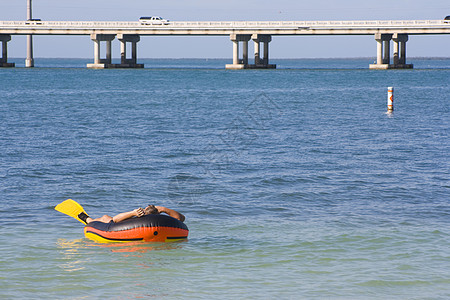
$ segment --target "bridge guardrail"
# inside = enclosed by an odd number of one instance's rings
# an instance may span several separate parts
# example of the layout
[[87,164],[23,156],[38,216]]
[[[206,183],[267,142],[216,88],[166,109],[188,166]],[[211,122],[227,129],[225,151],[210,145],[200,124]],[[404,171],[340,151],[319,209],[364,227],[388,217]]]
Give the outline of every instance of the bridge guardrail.
[[431,26],[450,25],[442,20],[384,20],[364,21],[359,21],[177,21],[171,22],[167,25],[145,25],[138,22],[112,21],[42,21],[38,23],[29,24],[25,21],[0,21],[0,27],[25,27],[34,26],[58,28],[58,27],[89,28],[101,27],[102,28],[194,28],[207,28],[211,27],[218,28],[247,28],[302,27],[322,27],[327,28],[331,27],[335,28],[350,27],[354,27],[358,28],[365,27],[369,28],[380,27],[397,27],[406,26],[410,27],[421,26]]

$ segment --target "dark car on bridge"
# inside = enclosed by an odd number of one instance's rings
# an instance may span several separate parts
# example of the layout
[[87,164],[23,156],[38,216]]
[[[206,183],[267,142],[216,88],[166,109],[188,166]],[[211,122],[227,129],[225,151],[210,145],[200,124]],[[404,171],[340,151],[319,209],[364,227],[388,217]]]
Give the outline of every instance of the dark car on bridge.
[[24,23],[27,25],[40,25],[42,24],[42,20],[40,19],[29,19]]
[[450,15],[449,15],[444,18],[444,23],[450,23]]

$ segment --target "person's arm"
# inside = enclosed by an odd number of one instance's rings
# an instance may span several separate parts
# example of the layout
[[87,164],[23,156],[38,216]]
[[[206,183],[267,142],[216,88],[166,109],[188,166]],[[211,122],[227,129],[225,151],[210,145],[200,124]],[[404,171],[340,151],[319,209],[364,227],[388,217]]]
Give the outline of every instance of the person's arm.
[[113,221],[116,223],[117,223],[130,218],[133,217],[140,217],[144,215],[144,210],[141,208],[139,208],[132,211],[121,213],[113,217]]
[[186,217],[182,214],[176,211],[165,207],[159,206],[155,206],[159,213],[165,213],[170,216],[179,220],[182,222],[184,222],[185,218]]

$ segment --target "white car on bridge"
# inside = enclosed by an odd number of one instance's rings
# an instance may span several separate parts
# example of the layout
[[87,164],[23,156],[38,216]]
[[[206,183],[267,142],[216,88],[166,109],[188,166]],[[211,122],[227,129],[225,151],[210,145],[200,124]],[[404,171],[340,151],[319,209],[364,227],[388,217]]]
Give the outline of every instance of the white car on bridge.
[[157,16],[153,16],[151,17],[141,17],[139,20],[142,25],[168,25],[170,21]]

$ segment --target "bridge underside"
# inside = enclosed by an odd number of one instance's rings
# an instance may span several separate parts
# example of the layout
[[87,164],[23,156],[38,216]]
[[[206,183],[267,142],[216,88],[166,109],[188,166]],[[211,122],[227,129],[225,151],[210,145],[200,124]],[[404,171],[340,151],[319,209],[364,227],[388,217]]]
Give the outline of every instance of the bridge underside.
[[[232,64],[227,64],[224,68],[232,70],[255,69],[275,69],[277,65],[269,63],[269,44],[272,40],[272,35],[264,34],[231,34],[230,39],[233,44],[233,59]],[[117,37],[121,44],[121,64],[112,64],[111,49],[111,45],[116,36],[115,34],[91,34],[91,38],[94,43],[94,63],[87,64],[88,68],[102,69],[109,68],[143,68],[145,65],[137,63],[137,44],[140,40],[140,35],[134,34],[118,34]],[[394,69],[409,69],[413,68],[413,64],[406,63],[406,44],[409,35],[396,33],[392,34],[382,34],[378,33],[374,35],[377,43],[377,59],[374,63],[369,65],[369,69],[377,69],[381,70]],[[249,54],[249,42],[253,40],[254,50],[254,64],[250,63]],[[106,42],[106,58],[100,58],[100,48],[101,42]],[[128,59],[126,43],[131,43],[131,57]],[[393,52],[391,57],[391,41],[394,43]]]
[[[137,44],[140,40],[140,35],[136,34],[90,34],[91,39],[94,43],[94,62],[87,64],[87,68],[99,69],[116,68],[144,68],[144,64],[137,63]],[[249,69],[275,69],[277,65],[269,63],[269,44],[272,40],[272,35],[264,34],[231,34],[230,39],[233,45],[232,59],[232,63],[225,66],[226,69],[236,70]],[[414,65],[406,63],[406,44],[408,40],[408,34],[401,34],[397,33],[389,34],[382,34],[378,33],[374,35],[377,43],[377,58],[375,62],[369,65],[369,69],[377,69],[381,70],[394,69],[411,69]],[[0,58],[0,67],[15,67],[15,63],[8,63],[8,55],[7,46],[11,39],[11,35],[7,34],[0,34],[0,41],[2,45],[2,55]],[[120,43],[121,55],[121,59],[119,64],[112,64],[112,43],[116,36]],[[250,62],[249,51],[249,42],[253,40],[254,52],[253,63]],[[106,57],[100,58],[101,43],[106,43]],[[127,43],[131,43],[131,53],[127,53]],[[391,49],[391,41],[394,45]]]

